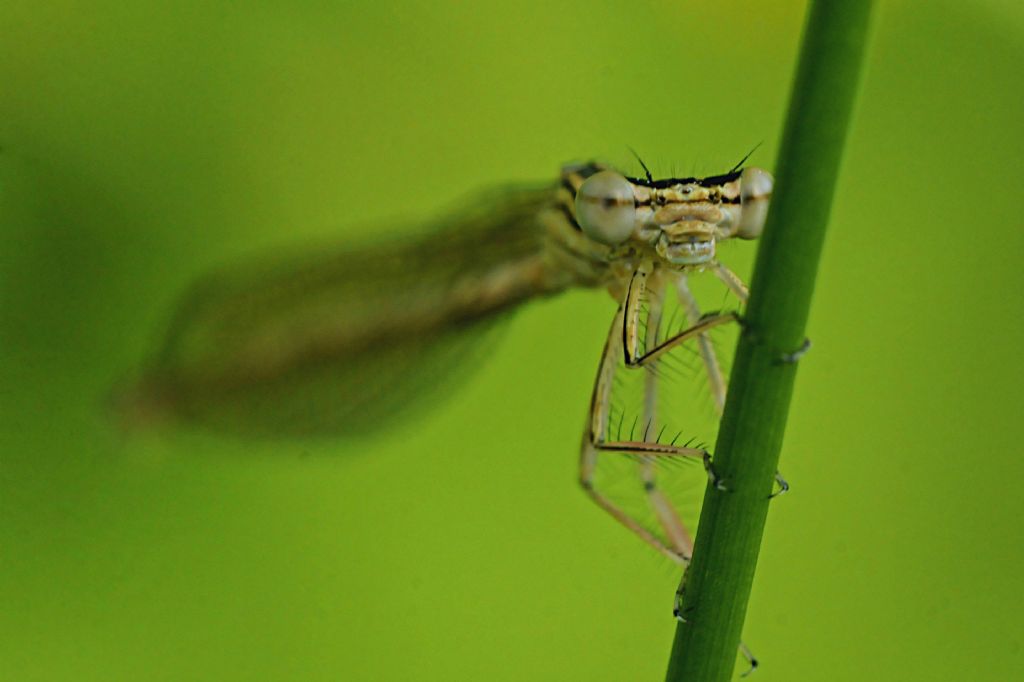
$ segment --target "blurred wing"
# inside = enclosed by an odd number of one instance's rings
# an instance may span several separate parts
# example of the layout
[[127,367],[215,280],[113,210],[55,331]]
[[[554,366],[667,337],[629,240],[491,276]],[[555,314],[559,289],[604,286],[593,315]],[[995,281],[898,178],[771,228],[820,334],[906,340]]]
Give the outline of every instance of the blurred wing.
[[505,311],[530,298],[557,290],[543,254],[544,230],[538,217],[551,198],[550,189],[510,190],[478,199],[473,210],[452,216],[424,234],[339,253],[325,253],[259,265],[215,275],[195,285],[178,309],[162,349],[139,382],[118,400],[129,423],[169,417],[250,435],[275,436],[350,434],[371,430],[387,417],[406,408],[417,397],[466,366],[475,338]]

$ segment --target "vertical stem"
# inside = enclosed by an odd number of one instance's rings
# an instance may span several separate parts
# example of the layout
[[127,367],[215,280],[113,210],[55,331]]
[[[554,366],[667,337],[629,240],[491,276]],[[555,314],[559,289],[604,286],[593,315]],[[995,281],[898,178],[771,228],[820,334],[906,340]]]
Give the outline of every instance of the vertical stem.
[[869,25],[871,0],[814,0],[810,6],[780,154],[774,194],[756,263],[748,306],[714,458],[715,471],[729,489],[725,492],[707,487],[691,565],[688,570],[682,607],[685,620],[678,625],[669,663],[667,681],[728,681],[735,667],[742,628],[781,447],[797,364],[783,362],[781,357],[800,348],[805,336],[805,326],[846,134],[857,89]]

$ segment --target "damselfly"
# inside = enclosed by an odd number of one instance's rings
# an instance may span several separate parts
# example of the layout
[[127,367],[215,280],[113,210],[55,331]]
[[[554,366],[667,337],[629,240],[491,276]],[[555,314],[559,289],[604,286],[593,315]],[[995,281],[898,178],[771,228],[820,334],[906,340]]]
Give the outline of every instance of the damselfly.
[[[422,381],[462,365],[468,334],[526,301],[576,287],[605,287],[619,304],[604,346],[589,406],[579,466],[579,481],[589,496],[616,519],[670,559],[684,564],[691,557],[691,537],[675,508],[654,479],[658,464],[675,461],[709,462],[707,449],[667,439],[657,415],[659,367],[675,349],[689,343],[701,360],[715,405],[721,411],[727,386],[709,333],[738,319],[735,310],[703,314],[689,284],[692,274],[710,270],[741,303],[747,299],[747,286],[716,258],[716,248],[724,239],[755,239],[762,231],[773,178],[763,169],[738,167],[713,177],[662,179],[628,177],[595,162],[565,166],[557,185],[491,192],[424,235],[339,253],[287,259],[215,276],[197,285],[179,308],[163,347],[135,386],[121,397],[126,416],[135,420],[167,415],[224,429],[274,436],[344,433],[367,429],[408,402]],[[637,468],[639,494],[652,518],[644,519],[614,500],[595,480],[599,458],[616,458]],[[643,368],[640,404],[625,436],[623,414],[611,414],[618,367]],[[663,314],[666,291],[674,291],[687,321],[676,331],[665,332]]]

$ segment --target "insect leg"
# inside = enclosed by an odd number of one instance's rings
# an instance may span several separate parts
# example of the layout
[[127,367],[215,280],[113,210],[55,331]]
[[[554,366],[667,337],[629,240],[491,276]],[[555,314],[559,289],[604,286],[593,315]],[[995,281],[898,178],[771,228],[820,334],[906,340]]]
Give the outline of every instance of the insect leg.
[[758,660],[754,656],[752,652],[746,644],[741,641],[739,647],[740,654],[745,658],[749,665],[749,668],[741,674],[741,677],[747,677],[757,669],[759,664]]
[[[640,476],[648,502],[671,545],[677,552],[683,551],[688,558],[692,545],[692,538],[669,499],[657,485],[657,471],[655,457],[643,456],[638,461]],[[646,442],[649,436],[657,433],[657,390],[658,386],[657,361],[644,365],[644,392],[643,421],[645,425],[642,440]],[[648,282],[648,310],[645,327],[644,346],[657,344],[663,309],[664,284],[660,281],[655,283]]]
[[739,298],[742,303],[746,303],[749,296],[749,291],[747,286],[737,275],[720,263],[716,261],[712,267],[717,277]]
[[[711,391],[715,404],[717,412],[720,416],[724,408],[726,393],[726,381],[723,375],[717,356],[709,336],[706,332],[697,334],[697,339],[700,355],[705,366]],[[688,320],[693,324],[699,322],[702,316],[699,306],[687,283],[687,279],[684,275],[677,282],[677,293],[686,311]]]
[[579,467],[579,482],[591,499],[648,544],[677,563],[686,564],[692,552],[692,539],[670,503],[657,488],[653,480],[645,480],[644,485],[648,500],[667,539],[663,541],[594,486],[594,474],[600,457],[627,457],[652,463],[664,459],[699,459],[710,473],[710,455],[702,449],[638,441],[610,441],[607,437],[607,427],[614,376],[621,351],[624,308],[620,307],[615,316],[605,344],[592,396],[588,419],[582,443]]
[[[748,289],[741,279],[730,270],[716,261],[713,266],[715,273],[740,300],[745,303],[748,298]],[[806,354],[811,346],[811,340],[806,338],[801,346],[794,351],[780,354],[778,361],[783,364],[791,364],[796,362]]]
[[[747,661],[749,668],[739,676],[747,677],[759,667],[759,662],[749,647],[741,640],[738,646],[739,653]],[[673,610],[673,615],[681,622],[688,622],[682,610],[682,606],[684,593],[685,573],[676,592],[675,599],[675,606]]]
[[788,482],[784,479],[780,473],[776,470],[775,477],[775,482],[778,486],[780,488],[769,496],[771,498],[777,497],[789,491],[790,487]]
[[[714,348],[707,334],[702,333],[697,336],[700,353],[707,371],[709,382],[719,416],[723,411],[727,388],[727,384],[720,368]],[[691,322],[699,321],[702,316],[697,302],[684,276],[677,282],[677,292]],[[736,275],[720,264],[716,264],[716,272],[737,296],[745,301],[746,295],[746,287]],[[788,491],[790,484],[776,471],[775,479],[779,489],[772,493],[771,497],[776,497]],[[798,359],[810,345],[808,340],[803,348],[793,355]]]

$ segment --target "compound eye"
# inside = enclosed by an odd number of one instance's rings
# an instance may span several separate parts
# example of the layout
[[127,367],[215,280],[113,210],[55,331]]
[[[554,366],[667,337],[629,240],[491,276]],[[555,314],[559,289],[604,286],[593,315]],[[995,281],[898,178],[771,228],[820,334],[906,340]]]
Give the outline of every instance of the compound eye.
[[592,175],[583,182],[576,194],[575,201],[576,218],[584,234],[591,239],[610,246],[619,245],[628,239],[633,231],[635,220],[635,203],[632,184],[621,175],[613,171],[605,170]]
[[763,229],[773,188],[773,176],[763,169],[751,167],[743,170],[740,181],[741,207],[742,211],[737,230],[735,235],[744,239],[756,239],[761,233]]

